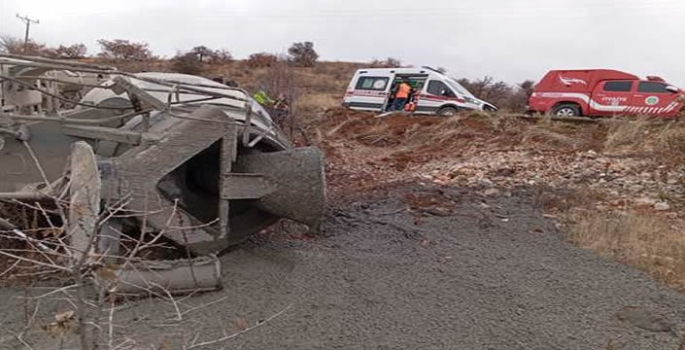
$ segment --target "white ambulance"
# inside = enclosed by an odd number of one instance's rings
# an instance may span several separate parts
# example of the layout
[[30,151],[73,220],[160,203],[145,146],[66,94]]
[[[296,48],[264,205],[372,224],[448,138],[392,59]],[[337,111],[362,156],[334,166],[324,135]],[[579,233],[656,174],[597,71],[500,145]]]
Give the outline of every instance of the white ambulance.
[[454,79],[447,76],[436,70],[429,67],[419,68],[377,68],[359,69],[351,80],[343,101],[343,106],[351,109],[378,112],[386,112],[391,110],[393,106],[393,94],[394,88],[403,81],[408,81],[415,89],[416,96],[412,100],[416,102],[413,112],[419,114],[435,114],[443,116],[453,115],[462,110],[473,110],[496,111],[497,107],[476,97]]

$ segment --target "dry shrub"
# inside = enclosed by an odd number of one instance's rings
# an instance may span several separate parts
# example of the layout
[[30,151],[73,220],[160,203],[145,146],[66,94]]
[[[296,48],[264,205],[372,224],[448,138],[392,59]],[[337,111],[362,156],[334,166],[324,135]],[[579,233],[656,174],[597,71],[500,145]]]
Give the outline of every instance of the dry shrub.
[[195,54],[191,52],[183,54],[179,53],[177,56],[172,59],[171,69],[173,72],[192,75],[201,75],[203,68],[203,64],[201,60],[199,60]]
[[110,61],[100,58],[94,58],[92,59],[83,60],[84,62],[102,64],[115,67],[120,70],[133,73],[144,72],[172,72],[171,68],[172,64],[170,60],[156,58],[152,58],[144,61]]
[[415,139],[418,143],[443,143],[451,141],[458,143],[462,143],[464,139],[473,139],[479,137],[484,139],[488,138],[495,144],[502,142],[508,144],[519,144],[520,137],[523,132],[528,126],[526,123],[515,117],[504,115],[496,115],[490,114],[480,111],[470,111],[448,118],[437,118],[441,121],[435,125],[417,131]]
[[525,130],[525,134],[522,141],[525,144],[531,144],[533,143],[541,145],[545,145],[550,147],[561,148],[569,150],[573,150],[579,147],[580,140],[572,136],[568,136],[541,126],[535,125]]
[[678,161],[685,157],[685,124],[680,122],[678,123],[668,123],[660,132],[657,136],[657,147],[662,150],[673,156],[676,156]]
[[298,68],[297,71],[298,81],[298,85],[307,90],[319,93],[342,94],[346,89],[349,77],[341,80],[339,79],[333,79],[331,76],[319,74],[312,72],[307,69]]
[[306,94],[299,98],[297,102],[298,112],[307,114],[308,113],[317,113],[322,112],[340,105],[341,99],[337,96],[331,94],[321,93],[315,93],[311,94]]
[[585,187],[571,188],[553,188],[543,185],[536,187],[533,193],[536,205],[544,212],[560,214],[568,217],[574,208],[587,208],[595,205],[599,202],[606,201],[608,197],[606,193]]
[[345,85],[345,88],[353,76],[356,70],[365,67],[366,65],[361,63],[345,62],[318,62],[316,66],[311,70],[314,74],[326,76],[335,81]]
[[291,47],[288,50],[288,52],[295,64],[302,67],[314,67],[319,57],[318,53],[314,50],[314,43],[307,41],[308,42],[293,43]]
[[618,150],[626,146],[634,149],[644,143],[645,136],[649,126],[649,119],[644,117],[639,119],[617,118],[605,121],[609,129],[605,145],[605,150]]
[[101,48],[101,52],[97,56],[108,61],[145,61],[154,57],[147,43],[141,42],[132,42],[128,40],[117,39],[111,40],[102,39],[97,41]]
[[647,117],[643,117],[635,119],[623,118],[610,120],[605,122],[608,126],[608,132],[604,146],[606,151],[617,152],[624,152],[626,151],[635,153],[646,152],[651,152],[661,156],[664,161],[670,161],[673,163],[681,163],[685,158],[685,123],[680,121],[658,119]]
[[460,143],[465,139],[471,139],[478,136],[485,136],[485,133],[490,131],[492,126],[488,115],[476,113],[470,113],[468,114],[455,116],[441,120],[437,123],[427,128],[416,128],[412,130],[413,132],[408,135],[414,144],[423,145],[436,145],[443,144],[447,142],[459,140]]
[[380,146],[378,147],[396,146],[401,144],[402,140],[400,136],[395,134],[391,131],[391,127],[387,124],[377,124],[369,127],[355,135],[355,139],[361,143],[370,146]]
[[[61,231],[57,228],[51,228],[50,223],[46,221],[46,217],[40,211],[17,204],[0,202],[0,217],[22,229],[24,233],[33,238],[44,242],[53,241],[60,235]],[[30,264],[20,264],[15,269],[10,269],[17,261],[2,254],[0,258],[0,287],[23,285],[39,278],[38,272],[48,270],[47,268]],[[0,247],[5,252],[17,255],[23,258],[48,263],[44,256],[27,244],[25,240],[8,231],[0,229]],[[51,278],[58,279],[65,277],[61,274],[52,273]],[[62,223],[55,217],[53,223],[57,227]]]
[[538,123],[505,114],[492,114],[476,111],[464,112],[450,118],[431,116],[411,116],[398,114],[381,118],[361,113],[346,112],[342,109],[330,109],[318,127],[322,134],[334,139],[356,140],[367,146],[382,146],[395,145],[403,147],[397,150],[400,154],[415,155],[415,162],[420,163],[457,154],[467,155],[476,152],[519,150],[558,150],[565,152],[593,149],[599,151],[607,130],[600,125],[576,125],[553,121]]
[[258,68],[266,68],[270,67],[278,61],[278,57],[275,55],[267,53],[257,53],[250,55],[247,61],[248,66],[253,69]]
[[395,58],[389,57],[387,59],[383,60],[376,59],[371,62],[370,65],[373,68],[392,68],[403,67],[402,64],[401,60]]
[[570,235],[573,242],[580,246],[597,252],[603,256],[616,260],[646,271],[660,280],[672,286],[685,291],[685,235],[679,230],[669,225],[668,220],[650,214],[636,213],[588,212],[576,215]]

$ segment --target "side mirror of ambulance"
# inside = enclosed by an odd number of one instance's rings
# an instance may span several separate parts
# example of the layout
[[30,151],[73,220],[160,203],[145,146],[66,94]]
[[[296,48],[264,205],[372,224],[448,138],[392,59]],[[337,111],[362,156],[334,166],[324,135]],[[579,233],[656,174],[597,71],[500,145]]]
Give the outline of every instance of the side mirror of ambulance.
[[667,90],[672,93],[679,93],[680,91],[677,87],[673,86],[670,86],[670,85],[666,87],[666,91]]

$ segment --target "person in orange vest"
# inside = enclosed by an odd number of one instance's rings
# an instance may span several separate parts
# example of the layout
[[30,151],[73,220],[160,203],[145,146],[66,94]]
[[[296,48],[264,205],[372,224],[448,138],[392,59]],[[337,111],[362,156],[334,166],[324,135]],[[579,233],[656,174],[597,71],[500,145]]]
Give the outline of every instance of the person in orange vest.
[[407,79],[404,79],[399,85],[396,93],[394,97],[393,106],[392,111],[402,111],[408,99],[409,95],[411,91],[411,87]]
[[418,103],[419,95],[419,91],[417,85],[413,84],[412,83],[412,88],[411,88],[408,100],[404,107],[404,111],[407,112],[415,112]]

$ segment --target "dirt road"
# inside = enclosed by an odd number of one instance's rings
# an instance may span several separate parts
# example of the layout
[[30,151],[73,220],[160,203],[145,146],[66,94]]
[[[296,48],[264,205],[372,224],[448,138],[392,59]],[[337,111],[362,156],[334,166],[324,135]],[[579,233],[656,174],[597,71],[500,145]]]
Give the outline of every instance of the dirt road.
[[[127,305],[115,315],[115,334],[139,340],[138,347],[180,348],[198,336],[197,343],[217,338],[268,319],[264,325],[226,342],[210,345],[210,349],[511,349],[523,350],[578,349],[677,349],[685,321],[685,297],[658,284],[644,274],[616,263],[608,262],[566,243],[552,222],[537,209],[533,194],[521,192],[486,198],[452,189],[441,189],[414,184],[407,184],[331,211],[326,220],[326,237],[308,240],[279,233],[261,236],[223,257],[225,290],[179,301],[180,312],[205,305],[182,315],[183,322],[173,320],[178,315],[171,303],[148,299]],[[16,291],[4,290],[0,307],[1,330],[20,330],[24,313]],[[46,305],[37,319],[44,321],[51,309],[59,310],[58,304]],[[419,202],[429,199],[438,209],[421,211]],[[34,342],[36,349],[58,348],[54,342]],[[6,334],[5,346],[20,346]],[[267,319],[284,310],[277,318]]]

